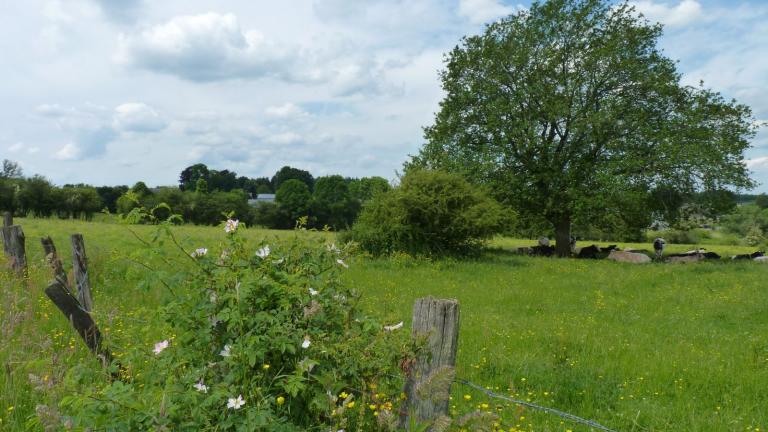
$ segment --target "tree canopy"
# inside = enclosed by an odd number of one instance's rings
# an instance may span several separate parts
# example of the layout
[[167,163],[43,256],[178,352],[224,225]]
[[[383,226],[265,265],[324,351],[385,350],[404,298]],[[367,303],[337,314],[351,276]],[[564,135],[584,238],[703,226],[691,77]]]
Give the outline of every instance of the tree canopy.
[[441,78],[446,95],[433,124],[425,129],[426,144],[406,167],[438,168],[461,173],[474,182],[491,186],[498,198],[526,216],[546,219],[555,230],[559,255],[567,254],[572,222],[620,214],[625,206],[635,207],[631,212],[634,221],[653,190],[663,187],[686,193],[753,186],[742,158],[755,131],[750,109],[707,88],[683,86],[674,61],[666,57],[657,46],[663,26],[647,22],[627,3],[614,5],[605,0],[554,0],[533,3],[531,8],[489,25],[482,35],[467,37],[448,54]]

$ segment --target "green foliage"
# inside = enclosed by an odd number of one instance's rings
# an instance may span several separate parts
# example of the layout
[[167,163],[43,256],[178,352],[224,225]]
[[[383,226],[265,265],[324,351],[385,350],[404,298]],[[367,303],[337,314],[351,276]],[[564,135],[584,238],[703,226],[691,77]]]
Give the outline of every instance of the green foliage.
[[194,191],[197,193],[203,194],[208,193],[208,185],[207,181],[203,178],[199,178],[196,182]]
[[196,189],[197,181],[200,179],[207,179],[209,175],[209,169],[205,164],[199,163],[186,168],[181,172],[179,180],[179,188],[183,191],[193,191]]
[[340,230],[349,227],[359,210],[359,202],[352,198],[347,183],[344,178],[339,175],[319,177],[316,181],[311,205],[313,218],[318,226],[329,226],[336,230]]
[[271,182],[273,190],[277,191],[283,183],[291,179],[298,180],[306,184],[310,191],[312,191],[314,187],[314,177],[307,171],[288,166],[284,166],[272,177]]
[[28,214],[40,217],[48,217],[52,215],[57,206],[53,186],[46,178],[36,175],[23,181],[19,190],[16,195],[18,202],[20,212],[25,215]]
[[270,202],[258,202],[253,211],[253,224],[266,228],[273,229],[289,229],[295,226],[295,219],[292,218],[290,213],[277,204]]
[[[319,237],[298,231],[294,238],[249,244],[233,220],[225,224],[226,237],[221,246],[182,251],[181,262],[173,267],[173,282],[166,284],[174,299],[162,308],[165,338],[156,345],[140,345],[128,350],[112,368],[120,373],[120,379],[110,383],[95,380],[76,395],[65,397],[61,405],[71,417],[74,428],[107,428],[114,430],[304,431],[309,430],[379,430],[375,413],[396,410],[402,382],[398,368],[399,360],[411,352],[403,333],[385,332],[383,326],[358,309],[359,294],[345,287],[340,280],[351,251],[348,246],[338,248]],[[165,241],[179,245],[167,223],[161,225],[147,248],[131,254],[131,260],[142,262],[157,254],[172,262],[174,258],[158,248]],[[88,383],[93,377],[74,368],[70,379]]]
[[768,194],[762,193],[755,197],[754,204],[761,208],[761,209],[765,209],[768,208]]
[[290,224],[283,223],[282,225],[292,225],[298,218],[308,215],[311,199],[311,195],[309,187],[302,181],[295,179],[288,179],[282,183],[276,193],[275,200],[281,209],[290,219]]
[[376,194],[388,191],[392,188],[387,180],[381,177],[374,176],[376,177],[365,177],[358,179],[353,179],[349,181],[348,186],[350,194],[353,198],[361,203],[365,203],[375,196]]
[[359,243],[364,250],[377,255],[400,251],[412,254],[440,255],[447,254],[463,254],[475,251],[482,241],[501,231],[512,219],[505,214],[504,209],[481,189],[471,185],[458,175],[437,171],[423,171],[411,170],[401,180],[401,184],[390,191],[378,194],[364,206],[358,220],[345,237]]
[[529,9],[489,25],[482,35],[466,37],[447,55],[446,68],[440,76],[446,94],[433,124],[425,129],[426,144],[405,169],[428,167],[461,173],[476,183],[489,185],[498,199],[526,216],[544,217],[555,228],[559,253],[566,252],[571,222],[580,219],[596,220],[613,214],[605,208],[621,209],[627,195],[645,202],[648,191],[659,186],[684,192],[753,186],[742,160],[756,129],[750,109],[707,89],[682,86],[675,64],[657,46],[663,28],[637,16],[629,4],[600,0],[553,0],[533,3]]

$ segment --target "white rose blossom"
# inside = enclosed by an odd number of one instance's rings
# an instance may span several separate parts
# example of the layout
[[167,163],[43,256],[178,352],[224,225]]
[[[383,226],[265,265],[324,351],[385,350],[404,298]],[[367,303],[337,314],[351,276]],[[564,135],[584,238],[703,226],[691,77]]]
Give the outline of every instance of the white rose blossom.
[[231,355],[231,351],[230,353],[231,347],[232,346],[228,344],[227,343],[219,354],[220,356],[225,357],[230,357]]
[[227,407],[233,409],[237,410],[245,404],[245,400],[243,399],[242,395],[240,395],[236,398],[228,398]]
[[239,224],[239,220],[235,219],[228,219],[225,224],[225,225],[224,229],[226,233],[231,233],[237,230],[237,228]]
[[266,245],[258,250],[255,255],[262,259],[266,258],[271,253],[269,245]]
[[154,347],[153,351],[155,355],[159,354],[169,346],[169,342],[168,340],[164,340],[155,344]]
[[206,248],[198,248],[190,254],[193,258],[201,257],[207,255],[208,249]]

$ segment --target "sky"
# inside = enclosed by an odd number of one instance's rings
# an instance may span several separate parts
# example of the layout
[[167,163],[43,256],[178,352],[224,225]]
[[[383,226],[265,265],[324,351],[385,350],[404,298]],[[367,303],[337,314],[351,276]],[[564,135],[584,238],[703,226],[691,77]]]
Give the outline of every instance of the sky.
[[[480,34],[486,24],[530,6],[530,1],[482,0],[228,0],[209,1],[193,0],[11,0],[0,2],[0,157],[19,162],[26,175],[41,174],[56,183],[129,184],[142,180],[151,185],[174,185],[183,168],[198,162],[251,177],[270,176],[285,164],[308,170],[316,176],[334,174],[355,177],[378,175],[392,180],[410,154],[416,154],[423,143],[422,127],[431,124],[443,94],[438,77],[445,54],[465,35]],[[756,121],[768,120],[768,0],[637,0],[630,2],[649,19],[666,25],[661,45],[668,57],[678,60],[684,84],[704,85],[752,107]],[[745,160],[760,185],[756,191],[768,191],[768,126],[754,140]]]

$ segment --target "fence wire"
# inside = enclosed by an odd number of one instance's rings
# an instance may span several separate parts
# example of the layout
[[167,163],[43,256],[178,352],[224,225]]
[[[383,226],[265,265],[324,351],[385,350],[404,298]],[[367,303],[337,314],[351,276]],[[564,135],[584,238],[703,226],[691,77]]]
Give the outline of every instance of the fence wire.
[[470,387],[483,393],[490,397],[503,400],[558,416],[565,419],[607,432],[617,432],[590,420],[586,419],[552,408],[546,407],[529,402],[512,398],[508,396],[496,393],[471,382],[461,379],[455,379],[454,382]]

